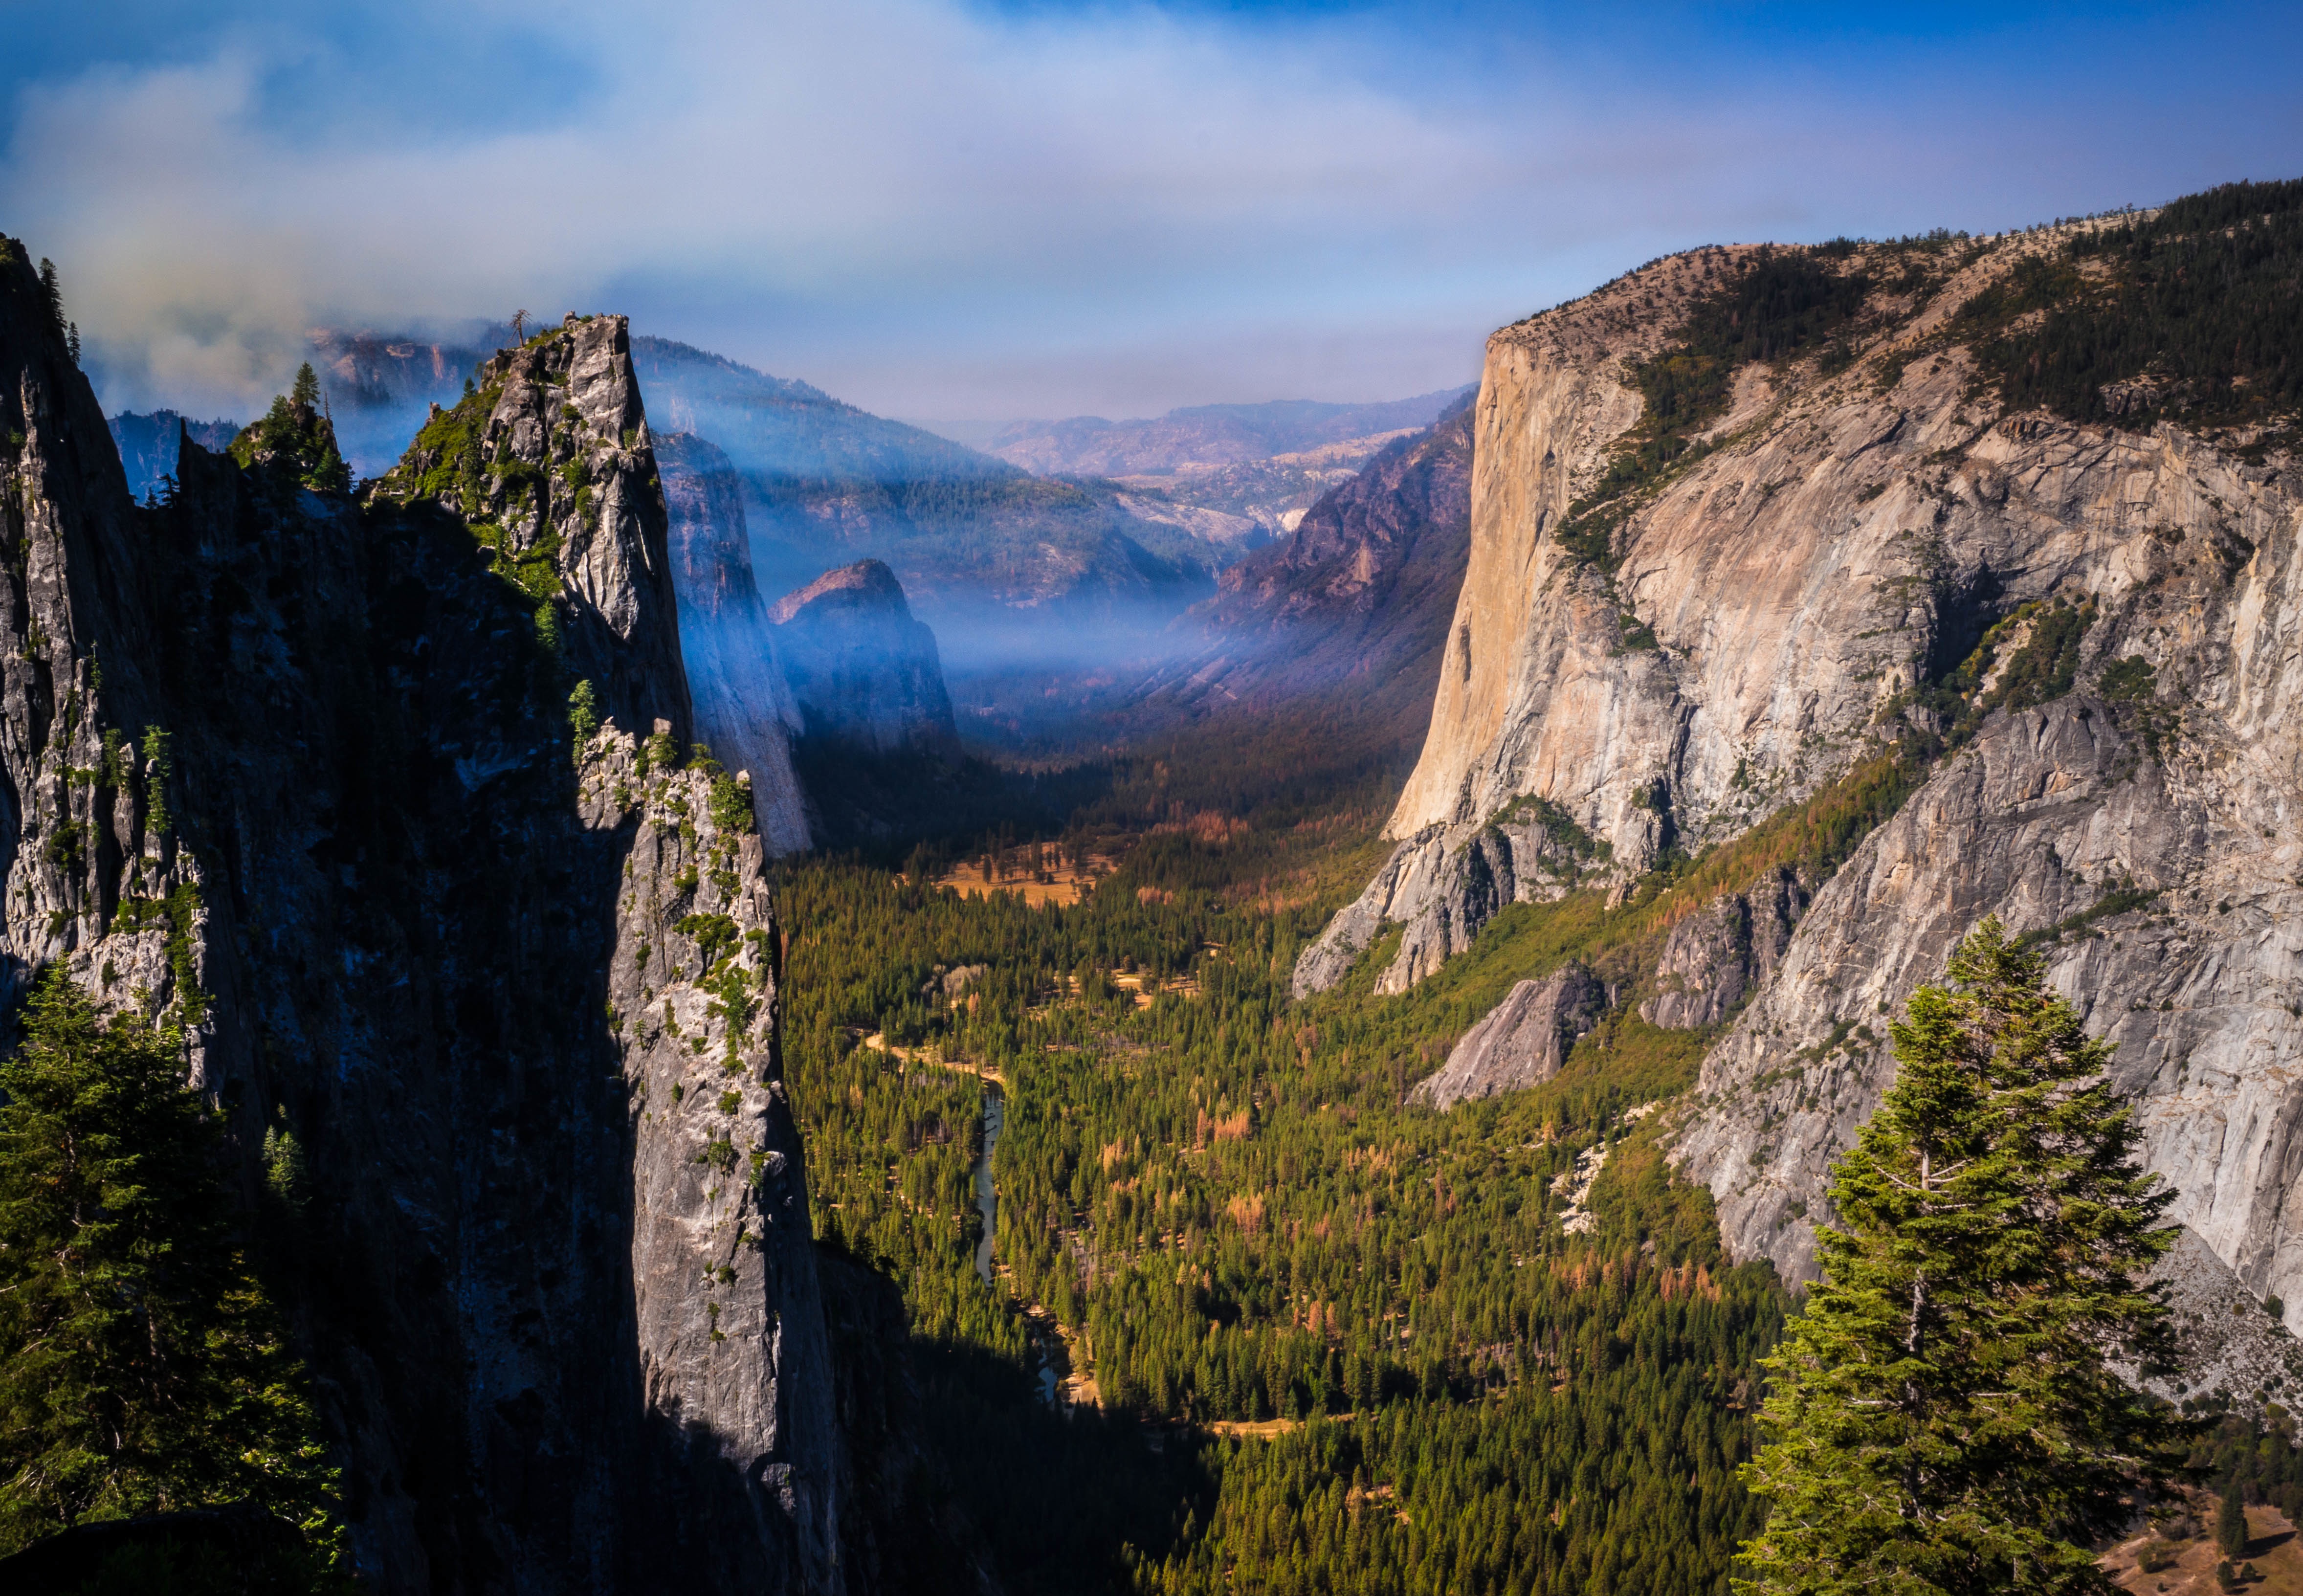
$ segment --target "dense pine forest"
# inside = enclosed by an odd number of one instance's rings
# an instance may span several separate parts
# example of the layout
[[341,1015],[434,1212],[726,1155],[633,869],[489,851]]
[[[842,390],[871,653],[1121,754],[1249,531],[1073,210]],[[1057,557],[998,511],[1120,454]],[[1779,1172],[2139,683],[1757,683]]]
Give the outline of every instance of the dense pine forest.
[[[1374,960],[1337,995],[1291,1007],[1286,984],[1297,950],[1370,861],[1373,817],[1273,811],[1253,823],[1182,815],[1135,838],[1083,826],[1039,851],[1122,856],[1084,903],[1029,908],[1015,892],[929,888],[924,852],[910,876],[848,859],[795,862],[780,885],[789,934],[787,1066],[804,1123],[818,1236],[901,1284],[946,1476],[1024,1589],[1295,1591],[1723,1590],[1735,1545],[1758,1522],[1734,1474],[1750,1452],[1756,1361],[1778,1334],[1787,1299],[1767,1267],[1726,1265],[1705,1195],[1668,1176],[1648,1110],[1691,1084],[1705,1038],[1623,1020],[1591,1035],[1543,1088],[1442,1113],[1404,1104],[1405,1090],[1513,980],[1655,922],[1647,904],[1607,915],[1590,894],[1528,912],[1405,999],[1370,996]],[[1004,1093],[991,1283],[976,1272],[980,1222],[970,1182],[987,1086]],[[1582,1203],[1590,1228],[1564,1230],[1578,1163],[1607,1153]],[[1065,1376],[1061,1407],[1031,1399]]]

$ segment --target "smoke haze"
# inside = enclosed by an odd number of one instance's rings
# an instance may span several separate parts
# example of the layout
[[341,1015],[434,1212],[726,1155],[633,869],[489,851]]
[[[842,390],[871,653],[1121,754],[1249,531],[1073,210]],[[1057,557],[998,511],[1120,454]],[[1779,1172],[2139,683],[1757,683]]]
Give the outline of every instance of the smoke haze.
[[2010,225],[2303,165],[2292,21],[2265,8],[2007,8],[1855,21],[1837,12],[1706,8],[1550,20],[1524,7],[982,5],[922,0],[645,6],[398,4],[11,7],[0,217],[60,266],[108,408],[252,414],[291,372],[315,325],[442,328],[470,317],[606,308],[890,415],[1154,415],[1178,404],[1289,398],[1362,400],[1449,387],[1472,376],[1484,333],[1661,250],[1712,240]]

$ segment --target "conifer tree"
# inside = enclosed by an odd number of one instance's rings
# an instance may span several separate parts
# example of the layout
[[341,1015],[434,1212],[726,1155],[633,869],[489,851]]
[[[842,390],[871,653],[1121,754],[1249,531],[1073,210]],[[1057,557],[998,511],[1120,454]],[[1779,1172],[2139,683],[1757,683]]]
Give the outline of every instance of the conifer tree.
[[54,325],[61,335],[66,331],[66,320],[58,273],[52,259],[44,257],[39,264],[38,274],[42,298]]
[[84,992],[53,969],[31,998],[23,1046],[0,1066],[0,1548],[3,1551],[84,1520],[249,1501],[300,1524],[317,1548],[333,1542],[333,1472],[324,1468],[316,1422],[274,1311],[235,1242],[232,1210],[218,1178],[218,1132],[203,1102],[177,1076],[180,1038],[131,1016],[100,1023]]
[[2249,1535],[2246,1519],[2244,1500],[2239,1482],[2234,1479],[2227,1487],[2218,1507],[2217,1540],[2219,1550],[2230,1558],[2240,1558],[2247,1550]]
[[1773,1502],[1765,1532],[1746,1544],[1739,1593],[2074,1592],[2108,1589],[2086,1542],[2125,1520],[2132,1496],[2180,1476],[2182,1421],[2130,1389],[2112,1364],[2158,1367],[2172,1351],[2167,1310],[2141,1279],[2172,1239],[2158,1222],[2172,1195],[2138,1168],[2130,1112],[2105,1076],[2112,1051],[2087,1036],[2071,1006],[2045,989],[2043,963],[1989,919],[1963,942],[1949,963],[1953,989],[1922,986],[1893,1029],[1899,1073],[1883,1104],[1835,1168],[1832,1196],[1845,1229],[1818,1231],[1823,1275],[1769,1365],[1776,1381],[1761,1418],[1773,1440],[1743,1471],[1747,1485]]

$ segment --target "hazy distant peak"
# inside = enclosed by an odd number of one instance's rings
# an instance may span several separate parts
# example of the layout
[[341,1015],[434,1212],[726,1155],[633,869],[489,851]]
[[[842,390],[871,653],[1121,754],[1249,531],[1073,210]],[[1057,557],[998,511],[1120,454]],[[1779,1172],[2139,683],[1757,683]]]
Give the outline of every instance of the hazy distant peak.
[[796,379],[778,377],[746,366],[729,358],[681,342],[650,335],[633,337],[632,343],[636,360],[714,371],[738,384],[754,384],[797,402],[827,405],[842,410],[857,411],[856,407],[836,399],[810,384]]
[[884,611],[909,618],[909,608],[903,588],[890,568],[878,559],[867,559],[831,570],[779,600],[770,612],[770,620],[780,626],[803,614],[833,611]]
[[831,397],[807,383],[763,373],[723,356],[669,339],[644,335],[632,340],[635,365],[656,424],[707,437],[724,450],[737,469],[772,481],[896,483],[997,480],[1019,475],[1013,466],[926,431],[878,416]]
[[1368,431],[1396,430],[1398,424],[1362,426],[1359,424],[1373,414],[1397,410],[1421,417],[1425,425],[1452,403],[1476,388],[1475,384],[1395,401],[1344,402],[1286,400],[1244,403],[1223,403],[1177,408],[1167,412],[1163,419],[1173,421],[1208,418],[1224,418],[1275,426],[1314,426],[1341,418],[1352,423],[1355,429],[1352,435],[1362,435]]
[[1468,385],[1400,400],[1357,404],[1298,400],[1183,407],[1157,418],[1114,422],[1096,416],[1011,423],[991,439],[991,452],[1007,462],[1041,473],[1118,477],[1164,473],[1188,468],[1233,466],[1293,454],[1357,438],[1408,430],[1421,431],[1472,391]]

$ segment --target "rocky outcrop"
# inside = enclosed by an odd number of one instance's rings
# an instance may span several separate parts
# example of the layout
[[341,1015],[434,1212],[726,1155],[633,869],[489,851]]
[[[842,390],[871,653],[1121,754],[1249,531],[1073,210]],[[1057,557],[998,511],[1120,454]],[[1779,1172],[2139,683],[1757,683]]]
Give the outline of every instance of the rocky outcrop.
[[[1629,366],[1672,345],[1692,305],[1752,258],[1739,249],[1678,256],[1492,338],[1476,417],[1472,550],[1421,760],[1390,823],[1399,851],[1298,968],[1306,990],[1338,975],[1335,947],[1403,925],[1402,956],[1461,945],[1413,927],[1464,923],[1470,872],[1445,868],[1499,812],[1535,794],[1603,843],[1620,878],[1742,836],[1772,814],[1842,824],[1819,795],[1894,746],[1919,787],[1815,892],[1770,969],[1760,957],[1758,899],[1700,912],[1662,950],[1658,983],[1632,984],[1658,1023],[1729,1022],[1675,1132],[1680,1167],[1711,1187],[1730,1250],[1806,1275],[1829,1170],[1891,1078],[1887,1020],[1976,920],[1994,912],[2047,951],[2051,979],[2118,1050],[2120,1084],[2136,1095],[2148,1163],[2181,1194],[2172,1212],[2251,1295],[2303,1303],[2294,1084],[2303,1062],[2303,739],[2294,710],[2303,686],[2303,510],[2287,456],[2247,431],[2210,435],[2147,413],[2113,426],[1998,407],[1957,312],[2026,256],[2062,249],[2071,230],[2045,229],[1932,255],[1882,251],[1827,258],[1826,271],[1869,274],[1867,307],[1836,353],[1738,370],[1729,406],[1683,460],[1623,500],[1612,521],[1574,520],[1642,412]],[[1428,951],[1386,975],[1394,987],[1429,972]],[[2026,647],[2054,632],[2054,658]]]
[[1655,991],[1638,1008],[1642,1019],[1664,1028],[1699,1029],[1720,1024],[1738,1008],[1747,992],[1771,980],[1809,896],[1795,874],[1787,869],[1776,871],[1748,893],[1724,895],[1704,909],[1675,925],[1663,943],[1654,975]]
[[1503,1001],[1459,1040],[1440,1069],[1412,1088],[1410,1099],[1444,1110],[1460,1102],[1535,1085],[1558,1074],[1576,1040],[1594,1026],[1607,1005],[1606,989],[1590,970],[1571,964],[1541,981],[1519,981]]
[[747,800],[735,779],[690,759],[661,496],[620,319],[573,324],[502,359],[471,401],[436,418],[389,488],[364,505],[185,446],[171,504],[136,509],[87,383],[71,366],[20,248],[0,244],[0,524],[18,575],[0,587],[0,772],[16,799],[0,818],[0,980],[15,992],[38,967],[58,963],[105,1004],[167,1012],[186,1029],[189,1077],[222,1108],[249,1194],[259,1187],[267,1132],[300,1145],[299,1212],[264,1240],[292,1261],[280,1288],[341,1463],[353,1556],[365,1583],[387,1591],[838,1590],[840,1457],[800,1168],[777,1057],[777,936]]
[[1508,903],[1553,901],[1587,878],[1613,879],[1604,850],[1588,835],[1540,802],[1518,806],[1459,840],[1437,826],[1393,853],[1368,889],[1336,916],[1299,958],[1293,976],[1295,996],[1305,997],[1338,981],[1389,923],[1404,927],[1396,955],[1377,977],[1375,990],[1381,994],[1400,993],[1466,947],[1492,916]]
[[372,486],[376,503],[441,502],[464,517],[500,570],[553,612],[557,649],[572,678],[587,685],[595,714],[628,727],[650,724],[659,709],[671,717],[673,736],[685,744],[693,732],[679,635],[678,610],[667,552],[667,512],[623,317],[569,317],[561,330],[494,355],[478,371],[476,393],[446,412],[436,407],[403,459]]
[[773,633],[755,581],[739,483],[724,452],[693,435],[671,434],[656,440],[669,519],[668,539],[679,606],[682,648],[699,734],[728,768],[747,772],[762,836],[773,854],[804,851],[812,844],[798,781],[791,767],[789,739],[801,729],[800,714],[776,656]]
[[777,1051],[780,945],[748,792],[709,767],[680,769],[662,722],[646,745],[608,727],[588,743],[578,777],[583,821],[591,831],[630,837],[606,984],[632,1114],[631,1281],[641,1390],[664,1527],[694,1578],[718,1591],[829,1588],[837,1584],[841,1455],[832,1421],[831,1367],[798,1139]]
[[912,751],[957,758],[958,741],[933,633],[913,617],[901,586],[885,564],[870,559],[825,574],[778,601],[769,612],[780,659],[798,707],[804,733],[873,753]]

